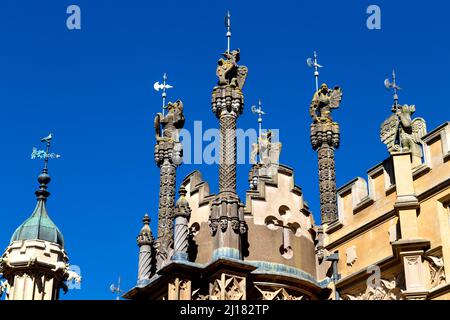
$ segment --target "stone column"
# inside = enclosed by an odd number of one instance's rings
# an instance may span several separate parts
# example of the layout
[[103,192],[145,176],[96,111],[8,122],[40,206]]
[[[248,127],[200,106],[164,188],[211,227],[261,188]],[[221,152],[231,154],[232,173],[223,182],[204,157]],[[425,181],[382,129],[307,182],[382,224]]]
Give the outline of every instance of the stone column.
[[425,299],[428,293],[426,286],[426,277],[423,265],[423,255],[431,243],[425,239],[420,239],[417,218],[417,210],[420,206],[416,196],[413,181],[411,156],[411,152],[391,152],[394,170],[397,198],[394,207],[399,217],[401,239],[393,243],[394,249],[403,264],[404,270],[406,290],[402,293],[407,300]]
[[340,132],[338,123],[333,121],[331,111],[339,107],[342,97],[342,90],[337,86],[333,89],[329,89],[325,83],[320,88],[314,95],[310,107],[310,115],[313,120],[310,128],[311,132],[310,136],[313,149],[318,151],[319,188],[320,192],[321,216],[322,224],[329,224],[338,220],[338,212],[336,190],[335,164],[334,151],[339,147],[340,139]]
[[175,210],[174,231],[174,254],[171,260],[177,260],[188,261],[188,247],[189,233],[188,224],[191,214],[191,210],[188,202],[185,197],[186,195],[186,189],[182,185],[179,191],[180,197],[177,202]]
[[155,151],[155,160],[160,169],[160,185],[158,215],[158,236],[155,244],[157,257],[157,270],[170,261],[171,256],[173,252],[173,223],[175,195],[176,175],[176,169],[182,162],[182,145],[179,141],[179,131],[184,125],[183,103],[179,100],[174,103],[169,102],[167,107],[168,112],[165,117],[159,112],[155,119],[156,140]]
[[213,90],[212,97],[212,110],[220,122],[220,137],[219,194],[212,202],[209,222],[211,234],[214,238],[214,247],[213,258],[226,257],[238,259],[242,259],[241,246],[241,235],[247,231],[243,212],[244,206],[240,201],[236,191],[236,161],[237,157],[236,142],[236,120],[243,113],[244,101],[242,90],[249,70],[244,66],[237,65],[240,59],[240,50],[226,51],[218,62],[216,73],[219,79],[218,84]]
[[222,256],[241,259],[241,234],[246,233],[246,225],[244,220],[243,211],[244,206],[240,201],[236,191],[236,121],[238,116],[242,113],[244,101],[242,92],[240,88],[229,85],[215,87],[212,96],[212,109],[219,120],[220,126],[220,153],[219,176],[219,185],[220,191],[217,197],[212,201],[211,213],[209,221],[211,232],[214,237],[214,257]]
[[148,281],[152,276],[152,272],[154,268],[153,249],[154,239],[149,225],[150,221],[148,214],[145,214],[143,220],[144,225],[141,230],[137,238],[137,242],[139,247],[139,254],[138,277],[138,284]]
[[338,220],[338,214],[336,190],[335,162],[334,151],[339,147],[340,137],[339,124],[332,122],[325,121],[311,124],[311,143],[314,150],[317,150],[318,154],[318,161],[319,183],[321,216],[323,224],[328,224]]

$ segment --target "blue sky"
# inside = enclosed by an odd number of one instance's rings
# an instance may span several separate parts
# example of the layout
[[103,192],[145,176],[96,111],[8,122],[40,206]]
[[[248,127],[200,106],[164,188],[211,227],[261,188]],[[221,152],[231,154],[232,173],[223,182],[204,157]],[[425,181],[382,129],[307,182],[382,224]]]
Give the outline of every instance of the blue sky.
[[[210,109],[210,93],[216,82],[215,70],[217,58],[227,48],[223,18],[227,9],[231,9],[233,29],[232,47],[241,49],[241,63],[250,69],[244,90],[246,105],[244,113],[238,120],[238,127],[245,129],[258,125],[249,107],[261,97],[268,115],[264,121],[264,127],[279,129],[283,148],[280,161],[294,168],[296,183],[301,186],[318,222],[319,208],[316,153],[312,151],[309,140],[309,104],[314,91],[314,79],[304,60],[317,49],[322,68],[320,81],[343,87],[344,100],[333,116],[341,125],[341,147],[336,153],[338,187],[357,176],[365,177],[368,169],[388,156],[385,147],[379,140],[379,126],[390,114],[392,96],[383,86],[384,79],[396,68],[401,91],[400,102],[417,105],[416,116],[425,117],[430,130],[449,119],[448,95],[450,67],[449,19],[450,5],[447,1],[320,1],[320,6],[314,1],[156,1],[140,0],[114,1],[62,0],[30,1],[2,0],[0,4],[0,136],[4,138],[0,165],[3,169],[3,181],[0,196],[0,247],[5,249],[13,232],[31,213],[35,205],[36,178],[42,166],[40,161],[30,160],[31,148],[40,146],[39,139],[50,132],[54,134],[53,150],[64,156],[50,163],[50,172],[53,179],[50,185],[49,213],[64,234],[71,263],[81,267],[83,281],[81,290],[72,290],[62,299],[113,299],[108,286],[121,275],[124,289],[132,288],[137,278],[137,248],[135,240],[140,228],[142,215],[148,210],[153,219],[152,226],[155,231],[158,202],[159,173],[153,159],[154,138],[153,121],[155,113],[160,111],[160,96],[151,87],[166,71],[174,87],[168,95],[172,100],[183,99],[187,129],[192,130],[194,121],[202,121],[204,128],[218,128],[218,122]],[[199,168],[215,193],[217,189],[218,166],[184,165],[178,169],[178,183],[191,171]],[[70,31],[66,28],[66,8],[74,3],[81,8],[82,30]],[[372,3],[381,7],[381,30],[368,30],[366,9]],[[239,195],[244,199],[249,164],[238,166]]]

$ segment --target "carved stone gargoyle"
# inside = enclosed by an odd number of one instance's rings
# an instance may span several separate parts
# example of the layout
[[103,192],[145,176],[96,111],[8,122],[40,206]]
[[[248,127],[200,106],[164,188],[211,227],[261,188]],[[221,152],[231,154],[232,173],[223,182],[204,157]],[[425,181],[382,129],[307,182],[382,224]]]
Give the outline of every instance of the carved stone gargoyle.
[[423,155],[421,146],[422,144],[422,137],[427,133],[425,120],[422,118],[415,118],[413,121],[411,116],[415,113],[415,105],[394,105],[392,109],[393,115],[392,115],[382,123],[380,130],[380,139],[387,147],[389,152],[410,151],[412,154],[412,160],[413,168],[421,164],[421,160]]
[[248,68],[244,66],[240,66],[237,64],[240,59],[240,50],[238,49],[230,52],[226,52],[221,55],[225,58],[219,59],[217,68],[216,73],[219,79],[218,84],[220,86],[229,85],[233,87],[238,87],[242,89],[244,85],[248,72]]

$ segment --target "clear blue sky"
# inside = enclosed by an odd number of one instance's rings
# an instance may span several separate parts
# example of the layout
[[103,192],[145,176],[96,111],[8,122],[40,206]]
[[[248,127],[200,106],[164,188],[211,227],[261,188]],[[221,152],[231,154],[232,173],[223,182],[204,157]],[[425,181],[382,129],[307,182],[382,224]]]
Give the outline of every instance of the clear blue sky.
[[[5,249],[13,232],[31,213],[35,205],[36,178],[42,166],[40,161],[30,160],[31,147],[40,146],[39,139],[50,132],[54,134],[54,150],[64,156],[49,165],[52,178],[48,208],[50,215],[63,232],[71,263],[81,266],[83,280],[82,289],[70,291],[63,299],[112,299],[108,286],[122,274],[123,289],[130,289],[136,281],[138,249],[135,241],[145,211],[153,217],[152,226],[155,231],[159,182],[159,173],[153,159],[154,138],[153,117],[160,109],[160,97],[151,87],[166,71],[174,87],[168,97],[185,101],[186,129],[191,129],[195,120],[203,121],[203,128],[217,127],[218,123],[210,108],[210,93],[216,82],[215,72],[216,62],[226,45],[223,17],[228,8],[232,13],[233,33],[232,46],[241,48],[241,63],[248,66],[249,74],[245,88],[246,108],[237,125],[242,128],[256,127],[256,121],[249,109],[261,97],[269,115],[265,118],[264,127],[279,128],[283,145],[281,162],[294,168],[296,183],[300,184],[318,222],[317,156],[310,147],[308,107],[314,90],[314,79],[304,60],[318,49],[321,65],[321,81],[343,87],[344,98],[340,109],[333,114],[341,126],[342,136],[341,148],[336,154],[338,186],[357,176],[365,177],[368,169],[388,156],[385,147],[379,140],[379,125],[390,115],[391,95],[383,86],[383,81],[396,67],[399,83],[404,89],[400,94],[400,103],[417,104],[417,115],[426,119],[430,129],[449,119],[448,95],[450,67],[449,16],[449,1],[284,1],[232,1],[62,0],[34,1],[1,0],[0,5],[0,134],[3,138],[0,165],[3,170],[0,197],[0,247]],[[214,193],[217,189],[218,166],[183,165],[178,171],[178,183],[189,172],[200,168]],[[66,27],[66,8],[71,4],[79,4],[82,14],[82,30],[70,32]],[[378,4],[382,11],[382,30],[366,29],[366,9],[371,4]],[[238,167],[239,194],[244,198],[249,164]]]

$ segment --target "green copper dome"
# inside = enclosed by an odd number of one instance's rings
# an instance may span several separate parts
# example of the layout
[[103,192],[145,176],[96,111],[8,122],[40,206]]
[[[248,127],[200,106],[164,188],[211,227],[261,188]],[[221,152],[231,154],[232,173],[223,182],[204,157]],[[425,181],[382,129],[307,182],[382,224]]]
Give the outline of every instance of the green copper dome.
[[47,198],[50,194],[47,190],[47,185],[50,181],[50,176],[43,172],[38,179],[40,183],[40,189],[35,192],[38,198],[37,204],[31,216],[20,226],[15,230],[10,242],[22,240],[43,240],[59,244],[59,245],[64,246],[64,241],[62,233],[48,215],[46,208],[46,202]]

